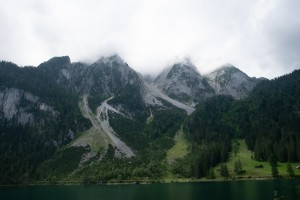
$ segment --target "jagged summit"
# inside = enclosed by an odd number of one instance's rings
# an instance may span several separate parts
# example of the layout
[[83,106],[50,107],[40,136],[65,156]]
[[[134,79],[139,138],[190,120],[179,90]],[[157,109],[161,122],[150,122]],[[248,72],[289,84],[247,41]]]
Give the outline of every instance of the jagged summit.
[[191,58],[184,58],[183,60],[179,60],[172,66],[176,65],[180,65],[182,67],[188,67],[193,69],[199,73],[196,67],[192,62],[190,59]]
[[202,77],[193,63],[189,59],[185,59],[184,61],[178,62],[167,68],[160,74],[159,74],[154,83],[161,91],[170,97],[187,104],[192,104],[196,101],[204,98],[213,94],[213,90],[208,84],[206,80]]
[[54,57],[45,62],[41,63],[38,67],[45,67],[58,66],[62,66],[66,65],[71,64],[71,61],[69,56],[63,56],[59,57]]
[[117,54],[114,54],[110,56],[103,56],[95,62],[99,64],[104,64],[111,67],[111,66],[118,65],[122,65],[126,64],[122,58]]
[[166,78],[169,79],[173,76],[177,76],[181,74],[195,73],[200,74],[197,69],[195,65],[187,58],[184,58],[186,59],[174,63],[174,64],[166,68],[159,74],[155,80],[155,81],[159,86],[159,83],[161,80]]
[[226,78],[230,78],[232,75],[237,73],[238,74],[242,75],[246,77],[248,77],[248,75],[243,72],[239,69],[231,64],[225,64],[212,71],[211,73],[207,74],[206,73],[206,77],[209,77],[209,79],[218,79],[225,76],[229,76]]
[[183,72],[192,71],[198,74],[200,74],[196,67],[191,61],[189,58],[185,58],[182,60],[177,60],[171,65],[167,67],[156,77],[155,82],[159,81],[160,79],[164,79],[168,76],[170,79],[170,76],[174,75],[174,74],[179,72],[179,71]]
[[219,69],[226,68],[224,69],[229,68],[233,68],[237,69],[233,64],[229,63],[226,63],[222,65],[217,69]]
[[216,94],[229,95],[230,95],[237,99],[243,98],[247,96],[260,80],[261,79],[252,78],[231,64],[225,64],[205,76],[207,78],[208,82],[214,90]]

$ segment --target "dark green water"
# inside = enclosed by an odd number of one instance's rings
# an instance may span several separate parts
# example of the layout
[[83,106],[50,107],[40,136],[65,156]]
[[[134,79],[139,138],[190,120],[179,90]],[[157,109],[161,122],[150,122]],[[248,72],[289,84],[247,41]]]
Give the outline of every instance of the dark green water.
[[244,181],[222,182],[185,183],[167,184],[134,185],[104,186],[93,185],[85,186],[37,186],[15,187],[0,187],[0,199],[3,200],[178,200],[196,200],[215,199],[262,200],[273,199],[277,196],[274,195],[275,191],[279,196],[283,196],[287,199],[300,199],[300,179],[296,180],[278,180],[256,181]]

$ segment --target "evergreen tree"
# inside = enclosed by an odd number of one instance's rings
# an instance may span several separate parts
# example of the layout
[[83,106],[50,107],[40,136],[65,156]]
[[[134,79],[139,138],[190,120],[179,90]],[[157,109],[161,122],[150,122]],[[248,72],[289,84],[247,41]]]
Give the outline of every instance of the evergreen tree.
[[236,162],[235,160],[234,167],[234,171],[237,175],[238,174],[240,170],[238,164],[237,160]]
[[239,158],[236,162],[235,160],[234,167],[234,171],[236,174],[240,174],[244,172],[245,172],[242,168],[242,164]]
[[279,173],[277,167],[277,162],[276,157],[272,154],[269,159],[269,164],[270,162],[272,175],[274,177],[278,177]]
[[271,166],[273,166],[277,167],[277,162],[276,158],[272,153],[269,159],[269,162]]
[[271,166],[271,169],[272,175],[274,178],[278,177],[279,173],[277,167],[278,166]]
[[228,178],[229,176],[229,172],[226,164],[224,162],[222,165],[221,163],[220,174],[221,176],[225,178]]
[[216,178],[215,175],[213,168],[212,167],[209,171],[209,177],[207,178],[211,179],[215,179]]
[[236,140],[233,146],[234,154],[236,157],[239,152],[239,144]]
[[287,166],[287,173],[291,176],[289,177],[294,177],[295,175],[294,171],[290,163],[288,161]]

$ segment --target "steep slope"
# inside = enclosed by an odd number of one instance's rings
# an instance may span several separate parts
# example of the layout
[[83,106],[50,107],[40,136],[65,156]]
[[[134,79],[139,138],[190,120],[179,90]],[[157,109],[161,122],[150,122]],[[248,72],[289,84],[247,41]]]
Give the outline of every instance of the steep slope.
[[[163,103],[158,99],[160,98],[169,102],[175,106],[185,110],[190,113],[194,110],[191,106],[187,106],[164,94],[153,85],[151,80],[145,81],[143,77],[130,68],[117,54],[109,57],[102,57],[96,62],[90,65],[79,63],[68,63],[66,57],[56,58],[50,59],[48,62],[41,64],[49,67],[54,60],[62,59],[59,63],[67,63],[65,64],[60,64],[61,67],[57,67],[57,78],[56,82],[66,88],[73,91],[79,95],[89,94],[88,98],[89,104],[93,112],[95,112],[97,107],[106,99],[114,95],[114,98],[107,102],[116,109],[125,114],[134,118],[145,120],[149,113],[145,111],[147,106],[154,106],[163,107]],[[52,67],[50,71],[54,71]],[[181,87],[178,83],[177,87]],[[194,71],[189,73],[191,74],[195,72]],[[45,64],[49,62],[50,64]]]
[[[5,62],[0,62],[0,78],[1,102],[0,117],[5,120],[12,126],[16,125],[31,128],[35,126],[61,126],[60,137],[54,139],[59,146],[66,141],[63,139],[70,129],[72,132],[76,132],[89,126],[88,120],[85,120],[81,115],[78,105],[79,98],[73,93],[60,86],[55,82],[56,78],[55,68],[52,70],[48,71],[45,64],[41,64],[41,67],[19,67],[13,63]],[[52,63],[54,67],[59,68],[62,66],[69,64],[69,57],[62,57],[60,58],[53,58],[47,63]],[[44,132],[43,128],[36,132],[42,133]],[[56,130],[50,130],[50,129],[45,132],[52,132]],[[47,123],[54,121],[54,124],[49,124]],[[74,112],[69,112],[70,109]]]
[[44,68],[25,67],[21,68],[11,63],[1,61],[0,66],[0,162],[0,182],[10,183],[21,182],[26,182],[39,165],[45,160],[51,157],[57,149],[76,138],[80,132],[88,128],[91,124],[82,116],[78,107],[78,99],[75,94],[60,87],[53,81],[56,78],[50,73],[44,73]]
[[235,130],[235,134],[244,136],[247,145],[249,149],[254,151],[254,159],[267,161],[271,155],[274,155],[279,162],[294,162],[300,160],[300,117],[299,113],[300,109],[300,70],[295,70],[294,72],[269,81],[267,80],[260,82],[254,89],[246,99],[237,103],[228,114],[229,124],[233,125],[232,129]]
[[[52,156],[55,151],[71,141],[76,139],[81,131],[89,129],[92,124],[94,128],[93,133],[103,134],[98,138],[105,140],[101,144],[101,154],[105,153],[110,143],[115,149],[115,156],[120,157],[130,157],[134,156],[133,150],[120,140],[110,125],[107,111],[113,111],[120,113],[132,120],[146,121],[148,113],[142,95],[142,82],[137,73],[132,70],[118,55],[103,58],[90,65],[79,63],[71,63],[69,56],[55,57],[41,64],[37,67],[27,67],[21,68],[11,63],[1,61],[0,100],[0,113],[1,127],[0,135],[1,139],[0,146],[1,159],[0,182],[20,182],[21,176],[29,171],[34,172],[38,165]],[[71,146],[65,150],[71,154],[73,150],[82,154],[81,162],[97,156],[91,149],[92,142],[85,143],[84,150],[80,150],[82,142],[78,141],[79,146]],[[80,112],[78,104],[82,97],[92,107],[89,111],[95,118],[94,122],[84,113]],[[24,164],[30,168],[20,167]],[[15,175],[5,177],[9,173]],[[21,162],[13,163],[15,159]],[[15,153],[17,147],[20,151]],[[16,172],[18,168],[23,169]],[[99,154],[100,158],[104,156]],[[21,140],[24,136],[26,139]]]
[[47,118],[54,118],[61,113],[56,111],[53,107],[46,104],[40,101],[39,97],[33,95],[29,92],[25,92],[21,89],[13,88],[2,87],[0,90],[0,106],[1,116],[8,121],[12,120],[17,124],[24,126],[26,125],[31,126],[38,123],[39,119],[38,115],[43,115]]
[[74,63],[62,66],[58,71],[58,78],[56,82],[64,87],[74,91],[76,93],[83,98],[82,106],[85,116],[92,122],[94,131],[101,135],[106,145],[102,146],[106,152],[109,143],[115,148],[115,155],[118,157],[126,157],[128,158],[134,156],[133,150],[123,142],[112,128],[109,121],[108,112],[114,112],[123,116],[131,120],[137,120],[144,122],[148,114],[142,95],[143,91],[143,83],[138,74],[132,69],[117,55],[106,57],[102,57],[94,63],[90,65],[79,63]]
[[[69,175],[75,174],[89,165],[100,165],[108,159],[137,157],[141,160],[141,155],[146,157],[150,155],[154,158],[159,154],[159,160],[155,159],[155,165],[160,165],[160,159],[164,158],[165,151],[172,146],[173,142],[172,138],[185,116],[184,112],[176,107],[186,110],[189,115],[194,109],[168,97],[155,88],[151,88],[147,83],[118,56],[114,55],[109,57],[102,57],[96,62],[90,65],[82,63],[71,63],[70,58],[66,56],[53,58],[41,64],[37,67],[29,67],[21,68],[11,63],[1,62],[0,121],[1,119],[0,163],[2,167],[0,171],[0,183],[12,183],[29,182],[34,176],[36,180],[44,180],[53,177],[62,179]],[[151,167],[151,173],[161,176],[164,174],[153,171]],[[149,159],[149,170],[153,162]],[[146,122],[149,115],[152,116],[150,121]]]
[[116,157],[124,157],[129,158],[135,156],[135,155],[132,149],[126,145],[123,141],[119,139],[117,135],[111,126],[109,122],[109,117],[108,113],[109,111],[125,116],[125,115],[109,105],[108,104],[107,102],[112,99],[114,98],[112,97],[101,103],[101,104],[97,109],[97,121],[100,126],[106,135],[111,139],[112,143],[112,144],[116,149],[118,151],[115,151]]
[[210,85],[207,82],[200,74],[194,65],[187,59],[183,61],[178,63],[177,63],[166,69],[156,78],[154,83],[160,91],[161,91],[165,94],[171,98],[179,101],[186,104],[193,105],[193,103],[211,96],[215,93],[214,92]]
[[[92,125],[92,130],[88,131],[92,134],[89,135],[97,134],[101,141],[100,147],[103,152],[97,152],[100,160],[105,154],[109,146],[112,145],[115,149],[115,156],[119,158],[124,157],[129,158],[135,156],[132,149],[126,145],[123,141],[120,140],[118,136],[115,132],[110,125],[109,120],[108,112],[110,111],[121,115],[125,117],[125,115],[107,104],[107,101],[113,98],[112,97],[102,102],[100,106],[97,108],[97,112],[93,113],[89,107],[87,95],[84,95],[80,103],[80,107],[83,115],[91,121]],[[92,147],[94,141],[91,138],[88,142],[85,137],[82,138],[79,138],[73,142],[72,146],[88,146]],[[89,154],[89,159],[87,159],[84,156],[81,163],[86,162],[91,158],[96,157],[95,150],[91,148]]]
[[158,99],[162,99],[170,103],[174,106],[181,109],[186,111],[189,116],[195,109],[194,107],[187,105],[176,100],[171,98],[165,94],[160,91],[155,85],[151,84],[145,83],[146,93],[147,96],[145,98],[147,103],[150,105],[162,106],[163,108],[163,103]]
[[238,99],[245,98],[259,82],[264,79],[251,78],[246,74],[235,67],[229,64],[225,65],[224,65],[205,76],[207,78],[208,82],[210,85],[214,90],[216,94],[221,95],[228,95],[232,96],[236,99]]
[[222,95],[213,97],[198,105],[196,111],[185,120],[184,126],[190,141],[193,146],[191,156],[195,158],[190,160],[194,161],[192,172],[197,177],[207,176],[211,167],[221,162],[225,162],[231,152],[238,151],[239,145],[236,141],[236,148],[232,144],[232,139],[240,138],[244,138],[248,149],[254,152],[252,159],[259,161],[267,161],[272,157],[281,162],[299,162],[300,158],[300,117],[299,113],[300,107],[300,70],[297,70],[292,73],[272,80],[261,81],[246,98],[239,100],[235,100],[231,97]]
[[142,81],[137,73],[132,69],[117,55],[106,57],[102,57],[93,64],[89,65],[82,63],[72,63],[61,67],[57,73],[57,78],[56,82],[81,96],[85,94],[89,94],[88,101],[93,112],[95,112],[97,107],[100,106],[101,102],[114,95],[114,98],[109,103],[122,112],[133,117],[145,120],[147,113],[143,111],[146,110],[142,97],[143,92]]

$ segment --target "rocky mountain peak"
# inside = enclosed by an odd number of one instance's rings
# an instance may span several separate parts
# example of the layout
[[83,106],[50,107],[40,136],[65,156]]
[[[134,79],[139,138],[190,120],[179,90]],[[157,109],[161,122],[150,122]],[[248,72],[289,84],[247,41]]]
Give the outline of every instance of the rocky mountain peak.
[[225,64],[221,66],[209,74],[206,76],[208,76],[212,79],[219,78],[226,76],[227,76],[228,80],[233,74],[239,73],[241,75],[249,77],[246,74],[231,64]]
[[230,95],[237,99],[243,98],[247,96],[260,80],[258,79],[249,77],[248,75],[237,68],[231,64],[225,64],[220,67],[209,74],[206,75],[207,80],[211,87],[214,88],[216,94],[229,95]]
[[174,64],[170,67],[165,69],[161,74],[159,74],[154,83],[161,91],[170,97],[187,104],[193,104],[194,101],[204,98],[212,95],[213,91],[210,87],[206,81],[200,74],[195,66],[189,59],[185,59],[185,60],[178,62]]
[[199,75],[201,75],[200,74],[194,64],[187,58],[184,58],[186,59],[174,63],[174,64],[166,68],[159,74],[155,80],[156,85],[158,85],[158,86],[162,84],[161,81],[164,81],[164,79],[183,78],[182,76],[187,76],[192,74],[195,73]]
[[196,71],[198,71],[196,67],[189,58],[184,58],[183,60],[177,61],[174,65],[174,66],[176,65],[180,66],[184,68],[184,67],[186,68],[190,68]]
[[71,61],[69,56],[64,56],[60,57],[54,57],[45,62],[44,62],[37,67],[53,67],[51,66],[60,67],[65,66],[71,64]]
[[100,59],[95,62],[99,64],[104,64],[104,65],[112,67],[113,66],[117,66],[124,65],[126,64],[122,58],[117,54],[115,54],[110,56],[104,57],[104,56],[100,58]]

